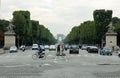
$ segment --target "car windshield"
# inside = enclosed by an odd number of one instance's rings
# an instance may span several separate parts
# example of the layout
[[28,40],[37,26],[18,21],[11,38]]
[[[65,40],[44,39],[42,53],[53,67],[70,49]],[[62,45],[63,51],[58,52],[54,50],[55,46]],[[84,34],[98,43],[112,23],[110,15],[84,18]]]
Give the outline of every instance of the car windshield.
[[78,46],[76,45],[72,45],[71,48],[78,48]]
[[10,47],[13,48],[17,48],[14,46]]
[[103,48],[106,50],[113,50],[110,48]]

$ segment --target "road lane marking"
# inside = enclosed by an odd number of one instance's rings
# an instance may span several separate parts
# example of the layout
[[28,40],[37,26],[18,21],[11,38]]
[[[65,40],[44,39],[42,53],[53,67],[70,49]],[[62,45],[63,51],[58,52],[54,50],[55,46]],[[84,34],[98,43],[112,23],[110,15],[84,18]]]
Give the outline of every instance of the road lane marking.
[[6,65],[0,66],[1,67],[22,67],[27,66],[31,66],[31,64],[23,64],[19,65]]
[[48,63],[44,64],[42,65],[44,66],[51,66],[51,64],[46,64]]

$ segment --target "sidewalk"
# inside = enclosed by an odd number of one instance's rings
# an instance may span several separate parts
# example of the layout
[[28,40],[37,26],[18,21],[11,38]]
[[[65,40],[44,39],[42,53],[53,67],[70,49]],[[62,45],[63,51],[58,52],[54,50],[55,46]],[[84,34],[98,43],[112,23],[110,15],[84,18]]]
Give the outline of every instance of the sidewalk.
[[2,49],[0,49],[0,54],[3,54],[4,52],[4,50]]

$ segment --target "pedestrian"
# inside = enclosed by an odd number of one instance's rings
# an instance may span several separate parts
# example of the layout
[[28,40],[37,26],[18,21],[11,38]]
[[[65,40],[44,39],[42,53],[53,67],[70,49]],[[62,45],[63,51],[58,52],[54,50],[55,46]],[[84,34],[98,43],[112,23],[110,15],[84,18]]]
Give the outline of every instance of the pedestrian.
[[57,48],[57,55],[60,55],[60,45],[58,45]]

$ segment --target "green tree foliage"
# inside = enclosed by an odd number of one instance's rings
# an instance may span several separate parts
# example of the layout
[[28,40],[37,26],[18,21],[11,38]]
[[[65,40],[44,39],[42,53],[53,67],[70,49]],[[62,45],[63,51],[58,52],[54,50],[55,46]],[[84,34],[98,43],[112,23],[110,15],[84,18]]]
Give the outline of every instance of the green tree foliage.
[[52,34],[49,30],[50,29],[45,28],[45,26],[43,25],[39,25],[39,38],[38,36],[39,40],[39,43],[44,44],[51,44],[56,43],[56,40]]
[[63,41],[66,43],[74,44],[78,44],[79,42],[80,31],[78,26],[74,26],[71,31],[67,36],[65,40]]
[[17,42],[19,45],[23,44],[30,45],[34,43],[46,44],[47,43],[54,43],[55,41],[55,39],[51,33],[47,28],[44,27],[46,26],[40,25],[39,26],[39,22],[35,20],[30,20],[30,12],[28,11],[15,11],[13,14],[13,21],[12,21],[14,25],[15,25],[14,30],[16,34],[17,40],[19,42]]
[[113,17],[112,20],[113,25],[115,28],[115,32],[117,32],[117,43],[120,47],[120,18],[116,17]]
[[83,43],[94,44],[96,41],[96,36],[95,25],[94,21],[87,21],[83,23],[79,26],[80,28],[80,39],[81,43]]
[[7,26],[9,25],[9,21],[0,19],[0,32],[1,30],[4,34],[5,31],[7,31]]
[[37,38],[39,34],[37,33],[39,33],[38,29],[39,30],[38,26],[39,28],[39,22],[34,20],[31,20],[32,26],[32,35],[33,43],[36,43],[37,42]]
[[[15,11],[13,14],[13,21],[12,21],[15,27],[14,28],[15,34],[16,32],[17,41],[18,41],[23,44],[25,44],[26,36],[28,36],[30,34],[29,31],[31,29],[29,29],[31,25],[29,24],[31,23],[30,20],[30,12],[28,11]],[[19,43],[18,44],[19,46]]]
[[[99,44],[101,43],[101,40],[107,31],[108,29],[108,25],[111,21],[112,15],[112,11],[110,10],[104,11],[106,10],[95,10],[93,14],[94,20],[95,21],[85,21],[85,22],[80,24],[79,26],[75,27],[73,27],[71,31],[67,36],[64,41],[70,43],[81,43],[85,44],[83,43],[87,44],[85,43],[90,44],[96,44],[94,43]],[[114,21],[115,22],[119,22],[115,20],[118,18],[114,18],[113,22]]]
[[7,26],[9,25],[9,21],[0,19],[0,46],[3,46],[4,44],[4,32],[7,31]]
[[104,10],[95,10],[93,14],[94,19],[96,28],[97,40],[98,43],[101,43],[101,40],[103,36],[104,36],[108,29],[108,27],[107,27],[110,22],[111,22],[112,14],[112,10],[107,10],[107,11],[103,9]]
[[78,26],[73,27],[70,33],[69,33],[64,41],[64,42],[69,43],[73,43],[71,44],[75,43],[73,44],[85,43],[94,44],[96,39],[96,36],[95,25],[94,21],[87,21]]
[[116,17],[113,17],[112,20],[113,25],[119,23],[120,23],[120,18]]

